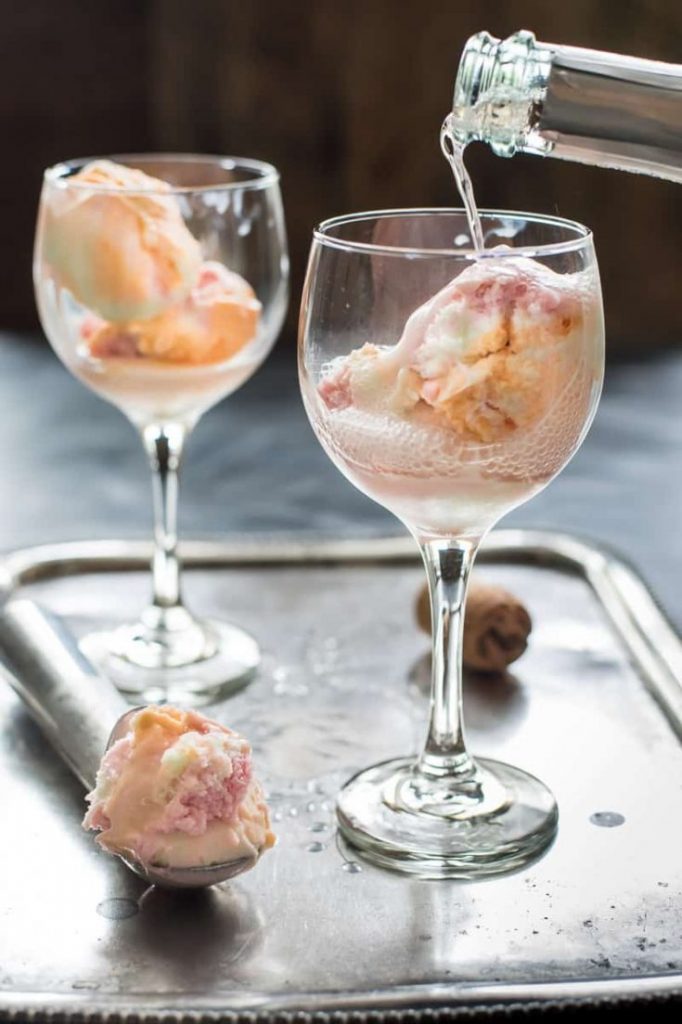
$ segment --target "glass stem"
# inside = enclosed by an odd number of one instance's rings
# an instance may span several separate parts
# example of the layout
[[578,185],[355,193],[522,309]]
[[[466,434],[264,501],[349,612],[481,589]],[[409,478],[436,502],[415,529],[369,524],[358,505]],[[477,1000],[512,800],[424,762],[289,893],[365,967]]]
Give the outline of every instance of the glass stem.
[[142,434],[145,447],[151,465],[154,512],[154,550],[152,566],[152,583],[153,589],[152,610],[158,617],[157,625],[162,625],[166,611],[182,606],[180,583],[180,564],[177,553],[177,515],[180,466],[188,431],[185,426],[172,423],[154,424],[144,427]]
[[432,675],[430,713],[427,739],[418,763],[418,772],[433,778],[455,777],[465,781],[475,774],[475,767],[466,749],[463,728],[462,693],[462,654],[465,601],[470,572],[479,542],[468,540],[432,540],[419,544],[427,573],[430,596],[432,624]]

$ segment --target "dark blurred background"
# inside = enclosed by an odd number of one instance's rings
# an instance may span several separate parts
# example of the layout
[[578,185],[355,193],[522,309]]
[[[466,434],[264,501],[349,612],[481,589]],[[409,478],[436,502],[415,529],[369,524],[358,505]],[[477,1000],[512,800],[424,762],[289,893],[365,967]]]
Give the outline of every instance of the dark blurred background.
[[[293,267],[292,302],[285,338],[292,340],[311,227],[325,216],[367,208],[457,203],[453,184],[438,146],[438,128],[449,107],[460,51],[468,36],[484,27],[500,37],[525,26],[542,39],[679,62],[682,33],[682,4],[668,0],[579,0],[555,5],[542,0],[308,0],[29,0],[3,4],[3,29],[0,39],[0,129],[5,155],[0,165],[2,329],[37,326],[30,280],[30,251],[42,168],[65,157],[142,150],[184,150],[262,157],[281,168]],[[670,345],[681,339],[676,287],[682,258],[682,188],[672,183],[530,157],[502,160],[481,146],[473,146],[468,159],[480,205],[554,212],[588,223],[595,231],[605,291],[610,353]]]

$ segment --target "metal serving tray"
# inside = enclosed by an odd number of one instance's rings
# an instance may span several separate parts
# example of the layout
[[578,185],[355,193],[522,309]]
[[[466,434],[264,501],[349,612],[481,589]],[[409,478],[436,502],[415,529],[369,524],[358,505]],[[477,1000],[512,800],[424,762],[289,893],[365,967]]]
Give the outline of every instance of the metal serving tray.
[[[423,575],[409,540],[317,541],[248,539],[185,545],[188,602],[200,613],[228,617],[256,634],[264,653],[262,670],[249,688],[208,712],[250,736],[273,811],[279,842],[251,874],[209,892],[181,895],[147,888],[79,829],[84,795],[7,687],[0,687],[0,791],[3,801],[0,853],[0,1018],[60,1015],[60,1019],[203,1018],[253,1021],[265,1017],[378,1019],[450,1008],[450,1014],[581,1000],[670,997],[682,991],[681,838],[682,645],[638,577],[615,557],[567,535],[498,530],[484,547],[477,572],[512,589],[528,603],[535,625],[530,648],[506,678],[469,677],[465,703],[472,750],[510,760],[545,779],[559,799],[559,837],[544,858],[519,873],[483,882],[420,881],[369,867],[338,841],[334,826],[334,795],[343,780],[363,765],[418,748],[427,710],[428,642],[413,623],[413,601]],[[147,599],[149,546],[138,542],[106,541],[54,545],[13,553],[0,562],[20,591],[63,615],[76,632],[132,614]]]

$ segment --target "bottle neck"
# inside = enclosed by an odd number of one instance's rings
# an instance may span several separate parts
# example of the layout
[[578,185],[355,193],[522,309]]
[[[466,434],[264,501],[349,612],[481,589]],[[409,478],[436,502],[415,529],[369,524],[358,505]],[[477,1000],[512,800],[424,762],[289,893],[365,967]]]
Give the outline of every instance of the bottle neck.
[[532,33],[523,31],[505,40],[496,40],[484,32],[471,38],[466,46],[456,81],[453,114],[456,138],[463,144],[475,140],[486,141],[498,155],[510,156],[517,152],[536,153],[595,165],[642,172],[682,181],[682,66],[576,48],[537,43]]
[[536,43],[533,33],[523,30],[505,40],[497,40],[485,31],[470,38],[465,47],[456,79],[453,106],[453,130],[458,142],[465,144],[472,141],[486,141],[499,156],[511,156],[525,148],[536,123],[539,109],[545,100],[552,69],[552,50]]

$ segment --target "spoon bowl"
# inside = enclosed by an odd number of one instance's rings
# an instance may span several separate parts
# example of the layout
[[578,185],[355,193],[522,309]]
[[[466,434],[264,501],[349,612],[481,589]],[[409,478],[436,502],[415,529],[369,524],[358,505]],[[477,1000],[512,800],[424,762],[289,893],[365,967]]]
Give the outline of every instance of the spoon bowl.
[[145,865],[130,855],[116,854],[130,870],[150,884],[169,889],[193,889],[204,888],[220,884],[254,867],[259,857],[247,857],[224,863],[212,865],[189,867],[171,867],[156,865]]

